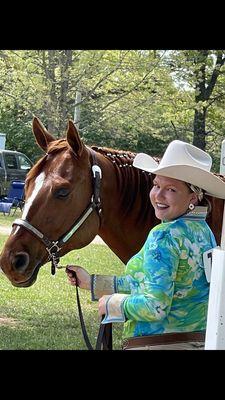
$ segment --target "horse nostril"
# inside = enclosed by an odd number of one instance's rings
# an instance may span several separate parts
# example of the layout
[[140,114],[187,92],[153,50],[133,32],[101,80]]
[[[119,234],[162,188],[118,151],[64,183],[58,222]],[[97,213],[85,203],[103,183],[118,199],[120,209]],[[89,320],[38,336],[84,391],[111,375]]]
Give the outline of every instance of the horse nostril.
[[20,253],[16,253],[12,263],[15,269],[20,270],[18,271],[23,272],[25,270],[29,263],[29,255],[27,253],[23,252],[18,252]]

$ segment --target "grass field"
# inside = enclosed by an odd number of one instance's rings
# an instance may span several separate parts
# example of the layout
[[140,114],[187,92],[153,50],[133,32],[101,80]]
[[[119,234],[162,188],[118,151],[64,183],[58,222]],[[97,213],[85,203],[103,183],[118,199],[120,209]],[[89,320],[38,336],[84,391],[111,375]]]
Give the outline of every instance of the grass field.
[[20,218],[21,217],[21,213],[19,209],[18,212],[17,210],[14,216],[6,214],[5,217],[3,213],[0,213],[0,228],[1,226],[6,227],[10,227],[12,223],[16,218]]
[[[0,349],[5,350],[86,350],[86,346],[83,339],[77,309],[75,288],[68,283],[66,274],[64,270],[58,270],[55,276],[51,276],[50,265],[49,263],[41,268],[37,280],[34,285],[28,288],[15,288],[4,275],[0,272],[0,290],[1,294],[0,311]],[[120,260],[104,245],[91,244],[80,250],[71,252],[61,259],[61,265],[72,264],[76,264],[87,268],[90,273],[107,274],[122,274],[124,270],[124,266]],[[80,298],[88,334],[93,345],[95,345],[100,322],[97,313],[97,302],[92,302],[89,292],[79,290]],[[122,324],[114,324],[113,329],[113,349],[120,349],[122,329]],[[7,217],[0,218],[0,225],[10,226],[15,217]],[[1,235],[0,238],[0,252],[7,237],[7,236]]]

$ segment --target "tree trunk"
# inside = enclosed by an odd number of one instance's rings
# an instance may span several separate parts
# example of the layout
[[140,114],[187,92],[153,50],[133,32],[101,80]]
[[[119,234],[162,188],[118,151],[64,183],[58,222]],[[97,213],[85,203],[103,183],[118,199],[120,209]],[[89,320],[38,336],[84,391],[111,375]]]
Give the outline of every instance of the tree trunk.
[[203,109],[203,111],[199,111],[195,109],[194,122],[194,128],[193,145],[203,150],[205,150],[206,144],[206,132],[205,128],[206,124],[206,109]]
[[65,125],[68,121],[68,103],[69,97],[68,99],[69,81],[70,78],[69,73],[69,67],[71,66],[72,62],[72,50],[63,50],[60,55],[60,66],[61,76],[60,89],[59,104],[58,108],[59,112],[59,131],[61,135],[62,135],[65,129]]
[[206,125],[207,109],[209,106],[209,101],[212,96],[214,88],[216,84],[221,68],[225,62],[225,58],[223,52],[219,50],[216,53],[217,58],[212,73],[207,77],[207,64],[210,51],[206,50],[199,50],[195,58],[195,62],[196,68],[194,73],[196,78],[195,97],[195,101],[197,106],[201,104],[201,102],[207,103],[207,106],[199,107],[195,109],[194,122],[194,129],[193,144],[203,150],[205,150],[206,144]]
[[78,89],[76,92],[75,102],[74,115],[74,122],[76,125],[77,129],[79,129],[80,119],[81,110],[80,109],[80,104],[79,104],[81,101],[81,93]]
[[202,102],[206,101],[206,82],[207,84],[206,75],[207,59],[209,54],[208,50],[201,50],[197,52],[194,62],[196,66],[194,72],[196,80],[195,93],[195,101],[197,106],[195,110],[194,121],[194,129],[193,144],[205,151],[206,143],[206,133],[205,129],[206,125],[206,109],[204,106],[200,107]]
[[49,106],[46,111],[48,118],[48,129],[51,133],[56,134],[56,122],[54,116],[54,111],[57,107],[56,83],[55,73],[56,61],[56,51],[54,50],[48,50],[48,63],[47,67],[46,72],[47,77],[50,83],[50,92],[49,90],[50,97],[50,101]]

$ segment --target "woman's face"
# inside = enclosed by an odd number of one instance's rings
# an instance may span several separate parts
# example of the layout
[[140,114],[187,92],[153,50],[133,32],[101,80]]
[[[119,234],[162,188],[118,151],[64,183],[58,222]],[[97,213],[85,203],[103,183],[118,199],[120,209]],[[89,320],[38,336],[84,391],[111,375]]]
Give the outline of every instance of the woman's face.
[[150,200],[155,210],[155,214],[158,219],[163,220],[170,221],[176,219],[187,211],[190,203],[197,204],[198,200],[196,193],[190,191],[187,185],[183,182],[179,180],[156,175],[153,181],[153,186],[150,192]]

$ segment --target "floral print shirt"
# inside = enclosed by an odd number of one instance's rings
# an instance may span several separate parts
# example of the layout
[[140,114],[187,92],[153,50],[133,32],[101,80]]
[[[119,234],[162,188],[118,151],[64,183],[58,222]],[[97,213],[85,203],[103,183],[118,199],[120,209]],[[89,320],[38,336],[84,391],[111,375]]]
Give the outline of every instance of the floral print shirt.
[[206,279],[203,262],[203,253],[217,245],[214,235],[205,220],[206,214],[206,207],[197,207],[197,211],[183,215],[177,219],[169,222],[163,222],[152,229],[142,249],[130,259],[126,266],[125,275],[115,278],[116,292],[127,294],[121,302],[122,311],[125,318],[123,338],[173,332],[205,330],[206,326],[207,309],[209,292],[209,284]]

